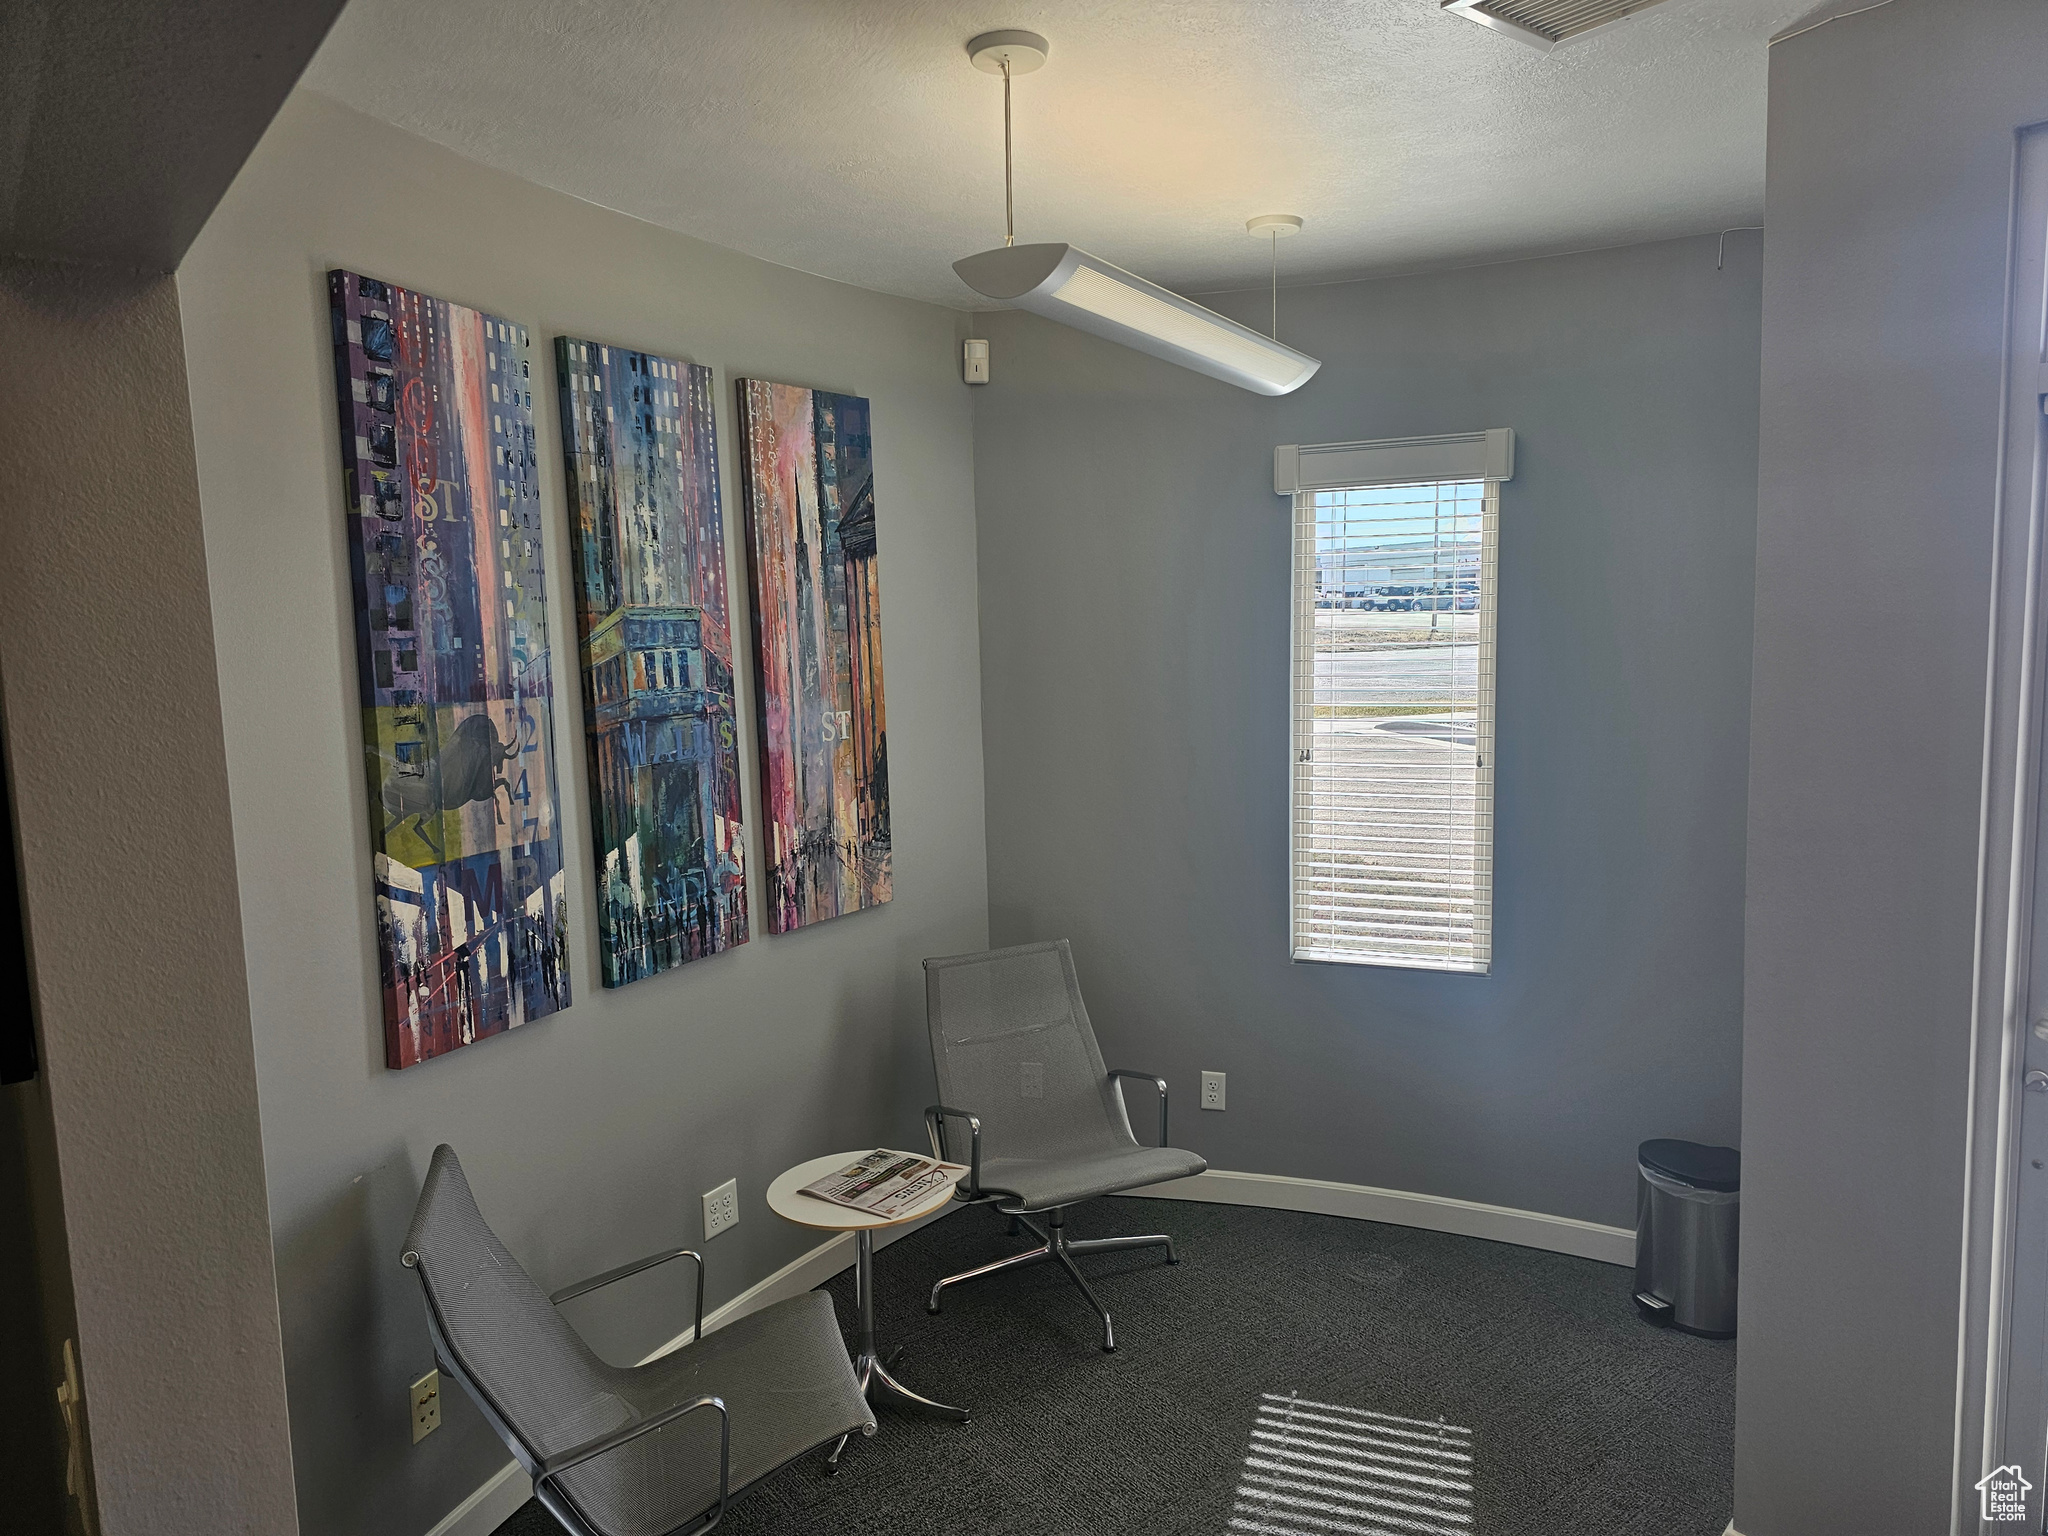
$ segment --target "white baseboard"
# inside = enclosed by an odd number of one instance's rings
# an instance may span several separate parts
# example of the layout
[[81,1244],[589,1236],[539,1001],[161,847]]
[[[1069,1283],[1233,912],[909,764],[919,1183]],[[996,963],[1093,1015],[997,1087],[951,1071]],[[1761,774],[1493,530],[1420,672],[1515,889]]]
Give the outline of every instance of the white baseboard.
[[501,1469],[432,1528],[427,1536],[489,1536],[531,1498],[532,1485],[517,1461],[508,1461]]
[[1129,1192],[1136,1196],[1264,1207],[1354,1218],[1488,1239],[1630,1267],[1635,1265],[1635,1233],[1631,1230],[1558,1216],[1437,1196],[1322,1180],[1211,1169],[1201,1174]]
[[[744,1316],[815,1288],[854,1263],[856,1241],[850,1232],[835,1235],[705,1315],[704,1328],[708,1333]],[[429,1536],[488,1536],[531,1497],[531,1483],[517,1462],[510,1461],[425,1534]],[[950,1204],[924,1219],[876,1232],[874,1245],[878,1250],[959,1208]],[[692,1330],[685,1330],[650,1352],[638,1364],[645,1364],[689,1343]]]

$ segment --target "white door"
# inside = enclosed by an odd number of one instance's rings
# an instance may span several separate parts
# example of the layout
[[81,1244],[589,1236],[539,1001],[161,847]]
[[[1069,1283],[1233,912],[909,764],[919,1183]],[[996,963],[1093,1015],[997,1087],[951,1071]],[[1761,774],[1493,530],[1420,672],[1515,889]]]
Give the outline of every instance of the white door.
[[1957,1427],[1955,1531],[1976,1536],[2042,1532],[2048,1512],[2048,839],[2040,836],[2048,748],[2043,681],[2048,675],[2048,370],[2048,127],[2022,131],[2016,147],[2006,390],[1994,574],[1970,1172],[1971,1222],[1966,1245]]

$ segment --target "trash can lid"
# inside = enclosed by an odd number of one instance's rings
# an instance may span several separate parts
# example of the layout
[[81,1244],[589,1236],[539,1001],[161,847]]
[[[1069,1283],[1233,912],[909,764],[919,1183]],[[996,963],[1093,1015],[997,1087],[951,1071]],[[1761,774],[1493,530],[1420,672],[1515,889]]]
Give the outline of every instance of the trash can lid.
[[1704,1145],[1678,1139],[1654,1139],[1643,1142],[1639,1148],[1639,1161],[1643,1168],[1702,1190],[1729,1192],[1739,1191],[1740,1181],[1740,1155],[1737,1149]]

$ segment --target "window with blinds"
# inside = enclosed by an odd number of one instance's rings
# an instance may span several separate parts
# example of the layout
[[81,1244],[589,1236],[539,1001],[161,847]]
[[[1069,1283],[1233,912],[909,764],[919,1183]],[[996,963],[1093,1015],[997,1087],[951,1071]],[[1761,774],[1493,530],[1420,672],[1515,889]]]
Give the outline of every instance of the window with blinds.
[[1495,558],[1498,515],[1498,483],[1477,479],[1300,490],[1295,493],[1292,938],[1294,958],[1484,973],[1490,966]]

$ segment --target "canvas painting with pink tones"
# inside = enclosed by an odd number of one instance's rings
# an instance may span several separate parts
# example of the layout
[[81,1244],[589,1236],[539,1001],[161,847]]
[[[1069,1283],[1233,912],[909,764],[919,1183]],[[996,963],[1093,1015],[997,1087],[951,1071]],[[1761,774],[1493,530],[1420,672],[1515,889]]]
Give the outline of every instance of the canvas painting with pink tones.
[[745,379],[739,383],[740,460],[752,579],[767,909],[770,931],[781,932],[888,901],[892,893],[891,829],[870,411],[866,398]]

